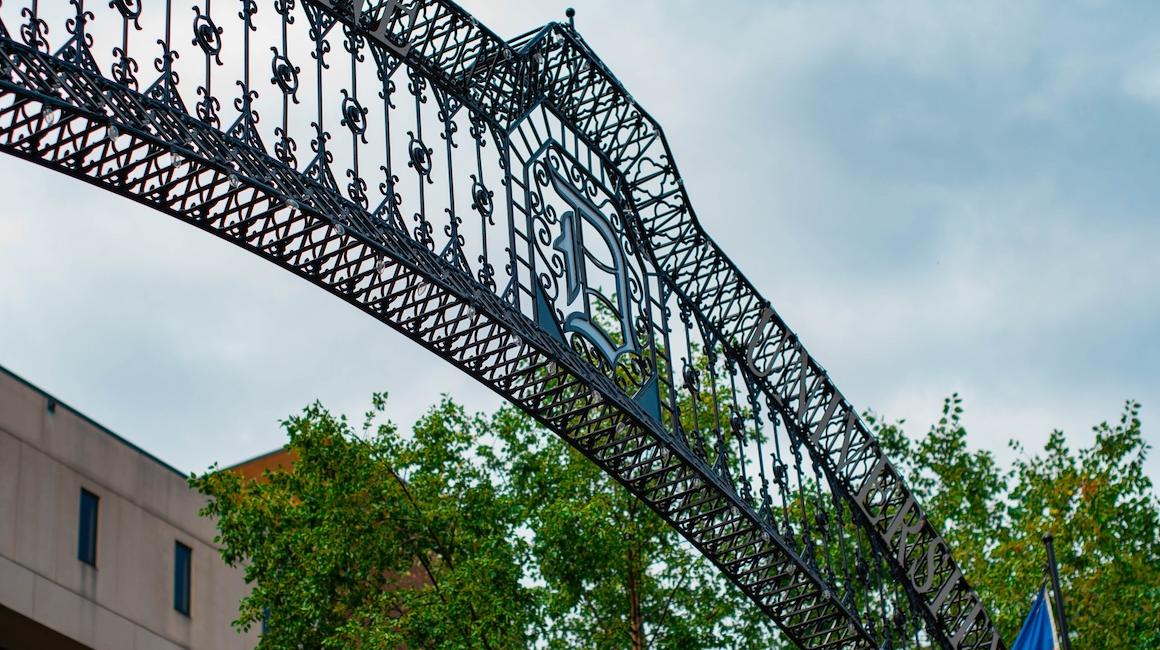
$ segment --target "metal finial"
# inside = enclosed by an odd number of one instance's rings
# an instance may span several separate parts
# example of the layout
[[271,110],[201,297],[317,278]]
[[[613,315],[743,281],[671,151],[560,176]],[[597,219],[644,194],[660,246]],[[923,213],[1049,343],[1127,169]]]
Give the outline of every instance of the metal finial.
[[575,18],[576,12],[574,8],[570,7],[566,9],[565,14],[569,21],[569,25],[574,32],[575,28]]

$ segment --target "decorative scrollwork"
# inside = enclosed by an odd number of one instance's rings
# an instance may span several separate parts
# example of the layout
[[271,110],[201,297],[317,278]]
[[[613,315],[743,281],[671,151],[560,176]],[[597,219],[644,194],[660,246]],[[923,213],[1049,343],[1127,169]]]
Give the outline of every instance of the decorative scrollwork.
[[326,59],[326,55],[332,51],[332,47],[329,40],[325,39],[325,31],[321,29],[319,25],[311,25],[310,34],[315,46],[311,53],[311,58],[315,59],[323,70],[331,68]]
[[233,104],[234,108],[240,113],[240,119],[249,121],[252,124],[257,124],[260,120],[258,112],[253,108],[255,101],[258,97],[258,92],[248,87],[241,79],[234,83],[243,90],[240,95],[234,99]]
[[297,97],[297,92],[299,88],[299,76],[301,68],[293,65],[287,57],[279,52],[276,48],[270,47],[273,57],[271,63],[271,83],[277,85],[283,94],[290,98],[296,104],[300,103]]
[[327,163],[333,162],[333,154],[327,150],[327,143],[332,137],[328,131],[324,130],[320,122],[314,121],[311,124],[315,132],[315,136],[310,143],[311,150],[316,154],[316,158],[320,156]]
[[479,180],[475,174],[471,174],[470,177],[473,181],[471,191],[472,203],[470,207],[478,212],[483,219],[487,221],[489,225],[496,225],[492,217],[494,209],[493,196],[494,198],[494,192],[490,190]]
[[275,156],[291,168],[297,168],[298,162],[296,154],[297,148],[297,144],[292,137],[287,134],[286,130],[281,127],[275,127],[275,134],[277,138],[274,145],[275,152]]
[[477,142],[479,147],[485,147],[487,142],[486,137],[488,130],[487,122],[484,118],[475,112],[469,113],[469,127],[468,132],[470,137]]
[[237,15],[244,23],[250,31],[256,31],[257,27],[252,18],[257,14],[258,10],[257,5],[255,0],[242,0],[242,6]]
[[418,103],[427,103],[426,91],[429,84],[428,80],[416,70],[412,68],[407,68],[408,84],[408,91],[417,98]]
[[343,43],[344,49],[351,54],[355,62],[361,62],[365,61],[365,54],[362,52],[366,45],[366,40],[362,33],[347,24],[343,24],[343,30],[344,38]]
[[288,24],[294,24],[294,19],[293,12],[296,5],[296,0],[275,0],[274,5],[274,11],[278,14],[286,17]]
[[[167,76],[171,85],[178,85],[180,77],[179,74],[174,70],[172,65],[176,60],[180,59],[180,52],[173,49],[165,39],[157,39],[156,44],[161,46],[162,50],[161,54],[153,59],[154,70]],[[170,92],[164,83],[155,87],[164,89],[166,93]]]
[[367,195],[368,183],[356,174],[354,170],[347,169],[346,174],[350,180],[347,186],[347,190],[351,200],[357,203],[365,209],[367,208],[369,201]]
[[94,14],[90,11],[83,10],[83,0],[70,0],[76,10],[75,16],[66,20],[66,32],[73,36],[70,52],[65,54],[66,58],[80,64],[80,50],[86,50],[93,45],[93,39],[91,34],[87,33],[86,25],[94,19]]
[[433,228],[430,222],[420,213],[415,213],[412,218],[417,223],[412,232],[412,236],[421,244],[429,250],[433,250],[434,246],[433,232]]
[[136,75],[139,68],[136,60],[127,56],[127,54],[123,48],[119,47],[114,47],[112,53],[117,59],[112,66],[113,79],[119,83],[135,90],[138,90],[139,84]]
[[343,96],[341,124],[349,129],[351,133],[360,138],[365,143],[365,133],[367,128],[366,117],[368,110],[361,105],[356,98],[352,96],[344,89],[341,92]]
[[476,276],[479,282],[493,292],[496,290],[495,273],[495,268],[487,259],[485,255],[481,255],[476,259],[480,264]]
[[409,159],[408,166],[416,170],[419,175],[430,183],[434,182],[430,177],[433,166],[432,154],[434,149],[429,148],[415,135],[413,131],[406,131],[411,140],[408,147]]
[[[393,96],[397,89],[396,83],[393,79],[387,78],[384,83],[382,90],[378,91],[378,96],[384,100],[385,109],[390,110],[396,109],[397,107],[393,102]],[[380,69],[378,74],[385,74],[385,72]]]
[[699,392],[700,373],[687,359],[683,359],[682,378],[686,389],[693,393]]
[[28,20],[20,26],[20,31],[21,37],[25,44],[34,49],[47,49],[48,45],[47,36],[49,32],[49,28],[46,22],[40,18],[38,14],[29,8],[25,7],[20,14]]
[[199,46],[206,55],[215,59],[218,64],[222,64],[220,56],[222,45],[221,36],[223,32],[223,28],[217,26],[208,14],[202,14],[200,8],[196,6],[192,8],[195,13],[193,24],[194,39],[192,43]]
[[127,20],[136,21],[140,18],[142,10],[142,0],[110,0],[109,7],[114,8]]
[[212,94],[203,86],[198,86],[197,92],[201,99],[196,106],[196,111],[199,118],[203,121],[216,127],[220,127],[220,119],[218,115],[221,107],[220,100]]
[[446,207],[445,211],[448,216],[448,222],[443,228],[444,235],[448,238],[447,251],[451,253],[450,258],[457,261],[462,260],[462,250],[465,243],[465,237],[460,233],[459,228],[462,224],[462,218],[457,215],[452,209]]
[[449,146],[454,149],[459,147],[454,137],[458,132],[458,122],[451,118],[449,114],[444,110],[439,110],[438,117],[444,125],[443,131],[440,135],[441,138],[448,142]]

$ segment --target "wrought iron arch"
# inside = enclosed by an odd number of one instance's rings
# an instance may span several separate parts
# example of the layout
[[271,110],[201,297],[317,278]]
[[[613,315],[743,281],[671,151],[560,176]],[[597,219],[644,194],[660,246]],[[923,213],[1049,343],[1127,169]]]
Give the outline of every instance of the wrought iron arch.
[[449,0],[217,0],[101,0],[0,4],[0,150],[130,198],[232,242],[335,294],[417,342],[525,410],[607,472],[670,523],[802,648],[1004,647],[983,606],[901,476],[852,407],[786,324],[699,224],[663,132],[569,24],[554,23],[505,41]]

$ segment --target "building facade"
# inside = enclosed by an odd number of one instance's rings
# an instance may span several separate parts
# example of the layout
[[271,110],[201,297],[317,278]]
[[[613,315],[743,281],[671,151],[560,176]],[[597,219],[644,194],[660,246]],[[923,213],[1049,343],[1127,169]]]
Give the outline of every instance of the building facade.
[[189,488],[184,475],[0,367],[0,650],[106,650],[249,649],[257,645],[259,630],[241,633],[230,627],[246,589],[241,571],[225,566],[213,544],[214,523],[197,515],[206,499]]

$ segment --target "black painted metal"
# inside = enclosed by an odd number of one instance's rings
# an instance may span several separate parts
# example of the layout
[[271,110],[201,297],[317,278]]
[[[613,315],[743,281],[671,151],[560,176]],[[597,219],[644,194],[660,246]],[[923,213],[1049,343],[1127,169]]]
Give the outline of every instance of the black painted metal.
[[1048,532],[1043,538],[1047,554],[1047,564],[1048,574],[1051,579],[1053,596],[1055,603],[1055,608],[1058,613],[1058,622],[1057,631],[1064,650],[1070,650],[1070,638],[1063,598],[1059,578],[1058,567],[1056,561],[1053,542],[1055,538]]
[[[30,2],[0,5],[0,149],[130,198],[234,243],[320,286],[408,336],[535,416],[658,512],[764,610],[796,645],[805,648],[1002,648],[995,629],[937,533],[860,418],[772,308],[699,225],[662,132],[571,26],[553,23],[506,42],[448,0],[212,0]],[[137,56],[152,52],[151,69],[142,69]]]

